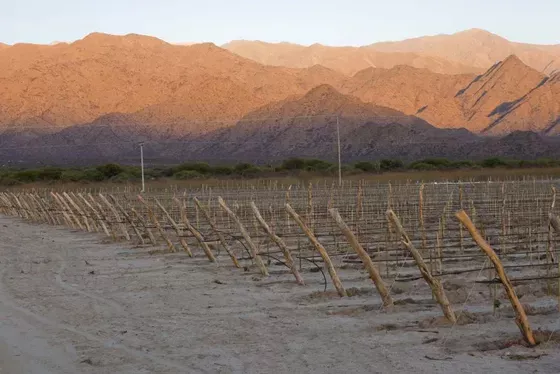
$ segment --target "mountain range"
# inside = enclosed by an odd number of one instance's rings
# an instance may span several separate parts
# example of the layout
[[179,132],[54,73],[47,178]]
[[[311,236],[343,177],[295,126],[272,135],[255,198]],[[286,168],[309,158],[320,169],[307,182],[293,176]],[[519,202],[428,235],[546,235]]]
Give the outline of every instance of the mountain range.
[[219,161],[246,160],[264,162],[294,156],[333,158],[337,117],[344,159],[351,160],[391,157],[409,159],[427,157],[478,158],[496,155],[519,158],[556,157],[560,120],[560,45],[535,45],[515,43],[485,31],[475,29],[451,35],[440,35],[358,47],[299,46],[294,44],[235,41],[219,47],[211,43],[174,45],[152,37],[134,34],[121,36],[94,33],[72,43],[0,45],[0,154],[7,163],[89,163],[104,160],[132,160],[137,158],[137,142],[146,141],[146,157],[159,162],[172,162],[188,159]]

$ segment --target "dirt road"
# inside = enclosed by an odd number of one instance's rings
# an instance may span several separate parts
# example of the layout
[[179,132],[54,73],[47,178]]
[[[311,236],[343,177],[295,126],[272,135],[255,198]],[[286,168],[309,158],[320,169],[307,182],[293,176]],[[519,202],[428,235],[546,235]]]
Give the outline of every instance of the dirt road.
[[[501,318],[485,323],[448,327],[421,328],[420,321],[440,316],[440,312],[427,295],[426,302],[399,305],[392,311],[382,311],[380,301],[366,275],[355,270],[341,271],[341,277],[346,287],[357,287],[359,296],[342,299],[321,293],[323,279],[320,273],[305,273],[306,286],[298,286],[284,270],[274,268],[270,277],[263,280],[256,271],[245,272],[231,267],[226,256],[221,256],[218,265],[209,264],[199,249],[194,259],[182,254],[156,254],[148,252],[154,248],[133,248],[125,242],[119,245],[103,243],[101,237],[48,226],[35,226],[9,218],[0,218],[0,373],[369,373],[462,373],[495,372],[520,373],[560,373],[560,355],[556,343],[534,349],[515,347],[494,351],[480,349],[482,343],[519,337],[519,332],[511,318]],[[558,329],[558,314],[530,317],[539,328]],[[420,295],[427,290],[419,281],[401,296]],[[513,355],[519,353],[544,356],[533,360],[512,360]]]

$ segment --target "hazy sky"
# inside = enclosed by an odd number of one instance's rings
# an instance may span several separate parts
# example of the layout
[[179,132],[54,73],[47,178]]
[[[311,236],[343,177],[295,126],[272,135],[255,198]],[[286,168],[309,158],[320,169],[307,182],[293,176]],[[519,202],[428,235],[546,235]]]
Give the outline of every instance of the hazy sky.
[[170,42],[195,42],[208,41],[221,44],[234,39],[256,39],[268,41],[287,41],[304,44],[320,43],[330,45],[363,45],[378,41],[395,40],[425,35],[454,32],[471,28],[483,28],[515,41],[549,44],[560,44],[560,0],[295,0],[70,0],[0,0],[0,42],[11,44],[18,42],[49,43],[53,41],[73,41],[95,31],[117,34],[135,33],[152,35]]

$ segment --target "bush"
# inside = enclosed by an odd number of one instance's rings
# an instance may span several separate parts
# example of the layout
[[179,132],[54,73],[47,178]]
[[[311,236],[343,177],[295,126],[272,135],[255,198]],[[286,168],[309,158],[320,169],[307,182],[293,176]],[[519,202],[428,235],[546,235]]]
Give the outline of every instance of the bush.
[[96,168],[88,168],[83,171],[83,179],[81,180],[92,181],[102,181],[106,179],[106,178],[105,174],[104,174]]
[[372,172],[379,171],[380,167],[379,163],[370,162],[362,161],[363,162],[358,162],[353,166],[357,169],[366,172]]
[[500,158],[496,157],[492,158],[490,158],[483,160],[480,164],[482,167],[487,168],[493,168],[497,167],[506,166],[508,165],[508,162]]
[[416,170],[435,170],[438,168],[434,165],[429,163],[423,162],[415,162],[410,165],[409,164],[409,169]]
[[380,166],[381,170],[387,171],[401,169],[404,167],[404,163],[400,160],[382,159],[380,162]]
[[333,165],[332,163],[317,159],[311,159],[309,160],[304,160],[304,169],[308,171],[325,171],[330,169]]
[[96,170],[101,173],[104,177],[106,179],[108,179],[117,175],[123,172],[124,168],[118,164],[110,163],[111,164],[102,165],[97,167]]
[[204,175],[199,172],[194,170],[183,170],[173,175],[174,178],[180,180],[185,180],[202,178],[203,176]]
[[218,175],[229,175],[233,174],[233,168],[228,166],[217,166],[213,168],[212,169],[212,173]]
[[39,172],[36,170],[22,170],[24,171],[19,171],[14,173],[12,177],[16,180],[25,183],[29,183],[34,182],[39,180]]
[[254,176],[262,171],[261,170],[260,168],[249,163],[242,163],[237,165],[234,168],[235,173],[245,177],[252,176]]
[[291,158],[282,162],[282,163],[280,168],[284,170],[303,170],[306,165],[306,161],[300,158]]
[[210,173],[212,169],[208,163],[200,162],[197,162],[193,163],[184,163],[174,168],[173,169],[173,174],[183,171],[195,171],[199,173],[200,174],[206,174]]
[[77,170],[66,170],[61,173],[61,175],[60,180],[66,182],[74,182],[81,181],[86,179],[85,173],[83,171]]

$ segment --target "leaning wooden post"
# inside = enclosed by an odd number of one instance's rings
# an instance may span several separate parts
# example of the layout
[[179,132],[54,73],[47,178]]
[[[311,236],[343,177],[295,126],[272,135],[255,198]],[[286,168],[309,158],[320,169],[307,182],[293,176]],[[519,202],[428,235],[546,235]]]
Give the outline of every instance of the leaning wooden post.
[[176,252],[176,248],[170,240],[165,233],[158,220],[155,214],[141,195],[137,195],[137,197],[142,204],[147,208],[148,215],[149,215],[156,228],[166,243],[168,247],[168,249],[172,252]]
[[93,213],[97,220],[99,225],[100,225],[104,232],[108,237],[111,237],[111,235],[108,230],[108,229],[103,219],[99,213],[85,198],[80,192],[76,195],[82,200],[86,207],[90,209]]
[[63,192],[62,196],[65,198],[76,211],[78,215],[82,216],[85,226],[87,231],[90,232],[92,231],[88,221],[87,217],[79,206],[73,201],[68,193],[64,192]]
[[253,211],[255,217],[265,232],[270,238],[280,249],[283,253],[287,265],[294,276],[298,284],[304,285],[304,281],[295,264],[292,256],[289,249],[283,240],[279,237],[272,231],[270,227],[264,219],[261,214],[254,202],[251,202],[251,207]]
[[201,202],[195,197],[193,199],[195,203],[202,212],[206,220],[209,224],[211,228],[217,235],[223,248],[227,252],[231,259],[235,267],[239,268],[241,267],[235,255],[232,251],[227,243],[223,234],[219,229],[218,231],[217,225],[215,221],[211,216],[209,211],[208,211],[207,207],[203,206]]
[[210,248],[198,230],[194,227],[193,227],[188,219],[186,212],[186,202],[181,203],[181,201],[175,197],[173,199],[178,205],[181,212],[181,218],[184,224],[190,232],[191,232],[198,242],[208,258],[210,262],[216,262],[216,259]]
[[335,287],[340,297],[348,296],[344,288],[337,274],[333,264],[326,250],[307,226],[301,218],[289,204],[285,204],[285,208],[288,213],[300,227],[303,232],[305,233],[309,240],[314,246],[320,254],[326,266]]
[[142,236],[131,217],[130,216],[113,195],[109,194],[109,197],[115,206],[120,210],[122,214],[129,223],[131,226],[136,236],[138,237],[140,245],[144,245],[146,243],[145,242]]
[[527,316],[523,307],[519,300],[499,258],[495,252],[487,242],[483,238],[478,231],[464,210],[462,210],[456,213],[456,217],[465,227],[469,232],[473,239],[481,249],[489,258],[492,262],[496,270],[498,276],[505,289],[509,299],[517,315],[516,322],[526,342],[532,346],[537,345],[531,329]]
[[163,212],[176,232],[177,235],[179,239],[181,245],[185,251],[189,256],[189,257],[193,257],[193,255],[191,251],[188,246],[188,244],[182,234],[182,232],[179,226],[178,225],[160,202],[156,199],[155,200],[155,201],[158,206]]
[[400,221],[394,212],[390,208],[386,213],[388,219],[393,225],[402,238],[402,242],[411,253],[417,264],[422,276],[431,288],[436,299],[436,300],[440,305],[444,315],[451,322],[456,324],[457,320],[455,314],[444,291],[443,287],[440,281],[432,276],[420,253],[415,247],[409,238]]
[[237,216],[226,204],[224,200],[220,197],[218,197],[219,204],[222,208],[228,215],[237,225],[243,237],[249,248],[252,257],[259,268],[262,275],[267,276],[269,275],[268,271],[260,255],[257,247],[249,235],[247,231]]
[[98,195],[100,198],[113,214],[116,220],[116,222],[121,229],[122,232],[126,240],[130,241],[130,239],[131,239],[126,226],[121,220],[121,218],[114,206],[109,202],[105,196],[100,193]]
[[73,220],[82,231],[86,230],[86,229],[82,224],[78,218],[78,217],[68,204],[62,194],[58,193],[56,193],[56,194],[60,201],[63,206]]
[[157,245],[157,241],[155,237],[142,216],[136,211],[134,207],[130,207],[131,211],[138,221],[144,228],[144,230],[150,240],[151,244],[155,247]]
[[393,301],[378,271],[375,267],[370,257],[359,242],[354,234],[343,220],[339,213],[336,209],[332,208],[329,211],[332,217],[341,230],[352,247],[361,259],[364,265],[376,287],[381,297],[384,306],[389,307],[393,305]]
[[59,206],[61,214],[62,214],[67,226],[73,229],[76,228],[74,222],[69,215],[68,215],[64,206],[60,200],[58,195],[51,191],[51,195],[54,201]]

